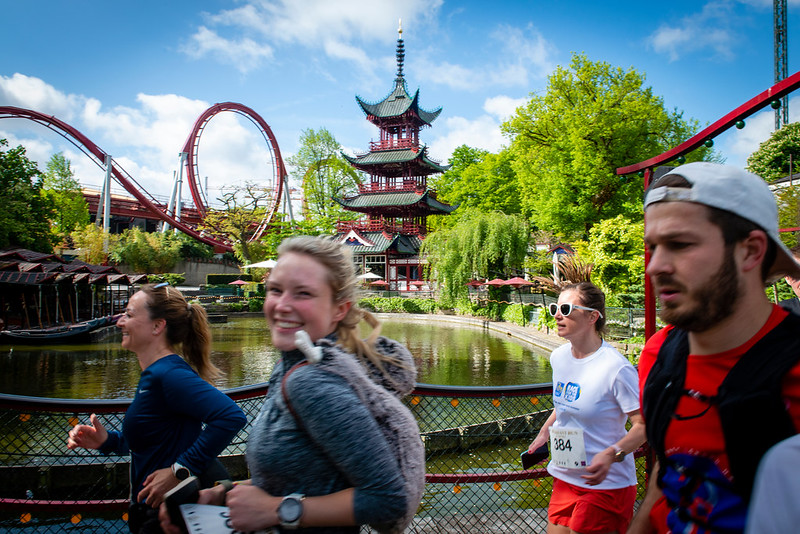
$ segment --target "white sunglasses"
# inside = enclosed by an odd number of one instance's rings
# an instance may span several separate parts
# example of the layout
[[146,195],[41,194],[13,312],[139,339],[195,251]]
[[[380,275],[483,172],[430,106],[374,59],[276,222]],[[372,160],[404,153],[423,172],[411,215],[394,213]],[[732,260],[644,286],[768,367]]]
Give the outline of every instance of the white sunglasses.
[[570,315],[573,309],[578,309],[588,311],[597,311],[601,318],[603,318],[603,314],[598,310],[594,308],[586,307],[570,303],[563,303],[559,306],[558,304],[554,303],[550,303],[548,307],[549,313],[554,317],[559,310],[564,317],[565,317]]

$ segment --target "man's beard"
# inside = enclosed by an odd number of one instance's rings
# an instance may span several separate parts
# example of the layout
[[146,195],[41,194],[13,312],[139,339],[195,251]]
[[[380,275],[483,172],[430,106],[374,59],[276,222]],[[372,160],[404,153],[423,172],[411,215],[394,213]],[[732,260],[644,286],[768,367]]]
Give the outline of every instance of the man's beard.
[[[723,262],[718,271],[704,284],[690,294],[684,292],[684,296],[689,297],[689,302],[685,302],[679,307],[673,307],[669,304],[663,305],[659,315],[662,320],[678,328],[693,332],[703,332],[718,324],[733,313],[734,305],[740,295],[739,281],[733,254],[733,246],[726,246]],[[668,277],[660,279],[665,283],[677,286],[685,292],[687,288]]]

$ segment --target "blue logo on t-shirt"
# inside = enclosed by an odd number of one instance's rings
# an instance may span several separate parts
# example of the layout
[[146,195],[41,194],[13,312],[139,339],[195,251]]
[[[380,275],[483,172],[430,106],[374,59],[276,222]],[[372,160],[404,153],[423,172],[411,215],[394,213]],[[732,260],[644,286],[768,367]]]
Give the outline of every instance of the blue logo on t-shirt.
[[569,402],[573,402],[577,400],[580,396],[580,385],[575,383],[569,382],[571,383],[567,383],[564,392],[564,396],[565,400]]
[[559,381],[556,385],[554,391],[554,396],[559,398],[562,394],[564,389],[564,383]]

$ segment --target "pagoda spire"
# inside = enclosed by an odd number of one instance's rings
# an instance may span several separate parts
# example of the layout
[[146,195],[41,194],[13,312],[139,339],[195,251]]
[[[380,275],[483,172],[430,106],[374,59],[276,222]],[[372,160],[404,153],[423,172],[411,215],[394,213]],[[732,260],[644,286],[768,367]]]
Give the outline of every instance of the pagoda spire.
[[398,37],[396,53],[397,63],[397,76],[396,81],[401,82],[404,80],[403,71],[403,66],[405,54],[404,49],[404,42],[402,38],[402,19],[399,19]]

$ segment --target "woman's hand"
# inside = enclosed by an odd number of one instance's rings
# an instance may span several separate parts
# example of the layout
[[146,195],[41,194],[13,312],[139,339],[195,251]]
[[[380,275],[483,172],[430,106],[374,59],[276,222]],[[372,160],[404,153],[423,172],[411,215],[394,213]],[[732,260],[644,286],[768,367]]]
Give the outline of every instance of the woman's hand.
[[277,510],[280,503],[280,498],[274,497],[264,491],[257,486],[244,484],[238,484],[226,494],[225,504],[229,507],[231,525],[235,530],[244,532],[262,529],[276,525],[280,522],[277,514]]
[[540,434],[534,440],[528,448],[528,453],[533,453],[548,442],[549,437],[544,435]]
[[594,455],[590,464],[586,469],[591,475],[582,475],[581,478],[585,479],[588,485],[593,486],[601,483],[606,477],[614,460],[616,450],[610,447]]
[[77,424],[68,433],[67,448],[71,450],[78,448],[97,449],[104,444],[108,437],[108,433],[95,414],[91,414],[90,419],[90,425]]
[[173,473],[171,467],[167,467],[153,472],[146,478],[143,484],[143,488],[139,493],[136,499],[138,503],[143,501],[148,505],[154,508],[158,508],[163,501],[165,493],[176,486],[180,482]]

